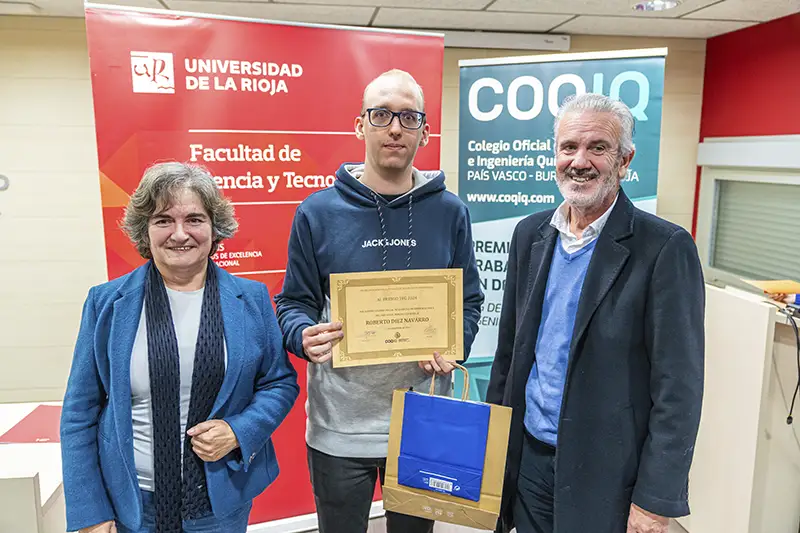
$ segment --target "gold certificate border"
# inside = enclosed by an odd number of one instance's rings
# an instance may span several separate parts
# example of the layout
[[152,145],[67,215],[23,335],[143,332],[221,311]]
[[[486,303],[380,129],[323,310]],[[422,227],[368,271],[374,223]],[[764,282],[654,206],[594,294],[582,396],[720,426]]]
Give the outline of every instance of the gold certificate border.
[[[426,361],[433,359],[433,351],[438,351],[444,359],[454,361],[464,361],[463,332],[463,269],[435,269],[433,270],[411,270],[341,274],[330,274],[331,310],[332,321],[344,324],[344,337],[333,346],[332,363],[334,367],[362,366],[403,362]],[[352,353],[348,351],[348,327],[346,313],[346,287],[353,287],[413,285],[421,283],[447,285],[447,306],[450,314],[447,323],[447,345],[412,349],[400,349],[394,348],[373,352],[368,355]]]

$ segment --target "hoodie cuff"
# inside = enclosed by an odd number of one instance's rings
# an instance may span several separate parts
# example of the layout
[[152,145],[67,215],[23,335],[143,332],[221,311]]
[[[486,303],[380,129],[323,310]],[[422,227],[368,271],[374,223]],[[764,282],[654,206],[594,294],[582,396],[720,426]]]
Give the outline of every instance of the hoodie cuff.
[[303,339],[302,335],[305,328],[309,327],[314,324],[304,324],[299,325],[296,330],[292,338],[291,346],[287,346],[287,350],[299,358],[309,362],[310,360],[305,353],[303,347]]

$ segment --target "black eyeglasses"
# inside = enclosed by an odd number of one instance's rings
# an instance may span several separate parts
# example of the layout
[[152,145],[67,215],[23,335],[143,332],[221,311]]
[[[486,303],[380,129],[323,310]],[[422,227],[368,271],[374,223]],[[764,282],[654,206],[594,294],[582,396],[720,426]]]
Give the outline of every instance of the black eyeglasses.
[[426,113],[422,112],[410,110],[405,110],[398,112],[394,112],[385,108],[368,108],[366,112],[368,116],[370,124],[375,127],[388,127],[394,119],[394,117],[398,117],[400,125],[406,129],[413,130],[417,130],[421,128],[425,122]]

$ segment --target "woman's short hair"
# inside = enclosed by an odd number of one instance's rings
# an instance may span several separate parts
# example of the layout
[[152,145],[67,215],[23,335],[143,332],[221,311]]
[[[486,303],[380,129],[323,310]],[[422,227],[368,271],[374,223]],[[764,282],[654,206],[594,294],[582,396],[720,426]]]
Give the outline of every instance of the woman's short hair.
[[148,259],[152,257],[148,232],[149,222],[153,215],[170,207],[181,190],[188,189],[197,194],[210,218],[212,226],[212,244],[211,254],[215,253],[219,242],[234,235],[238,227],[238,223],[235,218],[233,205],[222,193],[210,172],[202,166],[177,162],[165,162],[152,165],[145,172],[136,190],[131,197],[125,211],[121,226],[137,249],[141,256]]

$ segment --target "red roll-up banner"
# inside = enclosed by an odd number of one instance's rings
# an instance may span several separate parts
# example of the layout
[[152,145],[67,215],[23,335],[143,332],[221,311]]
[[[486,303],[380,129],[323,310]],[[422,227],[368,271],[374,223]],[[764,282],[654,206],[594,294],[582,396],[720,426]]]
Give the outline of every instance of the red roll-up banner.
[[[415,165],[421,169],[439,169],[444,41],[440,35],[242,19],[199,14],[86,5],[86,18],[92,81],[107,262],[109,280],[125,274],[144,262],[119,227],[124,208],[146,168],[154,162],[169,160],[205,164],[234,205],[241,229],[217,253],[213,259],[230,273],[265,282],[272,296],[281,290],[286,262],[288,234],[296,207],[307,195],[333,184],[339,163],[364,160],[364,146],[353,133],[364,87],[379,74],[394,67],[410,72],[424,89],[432,142],[418,153]],[[295,408],[274,436],[282,475],[255,501],[250,523],[271,521],[315,512],[307,469],[305,441],[305,364],[294,357],[302,390]]]

